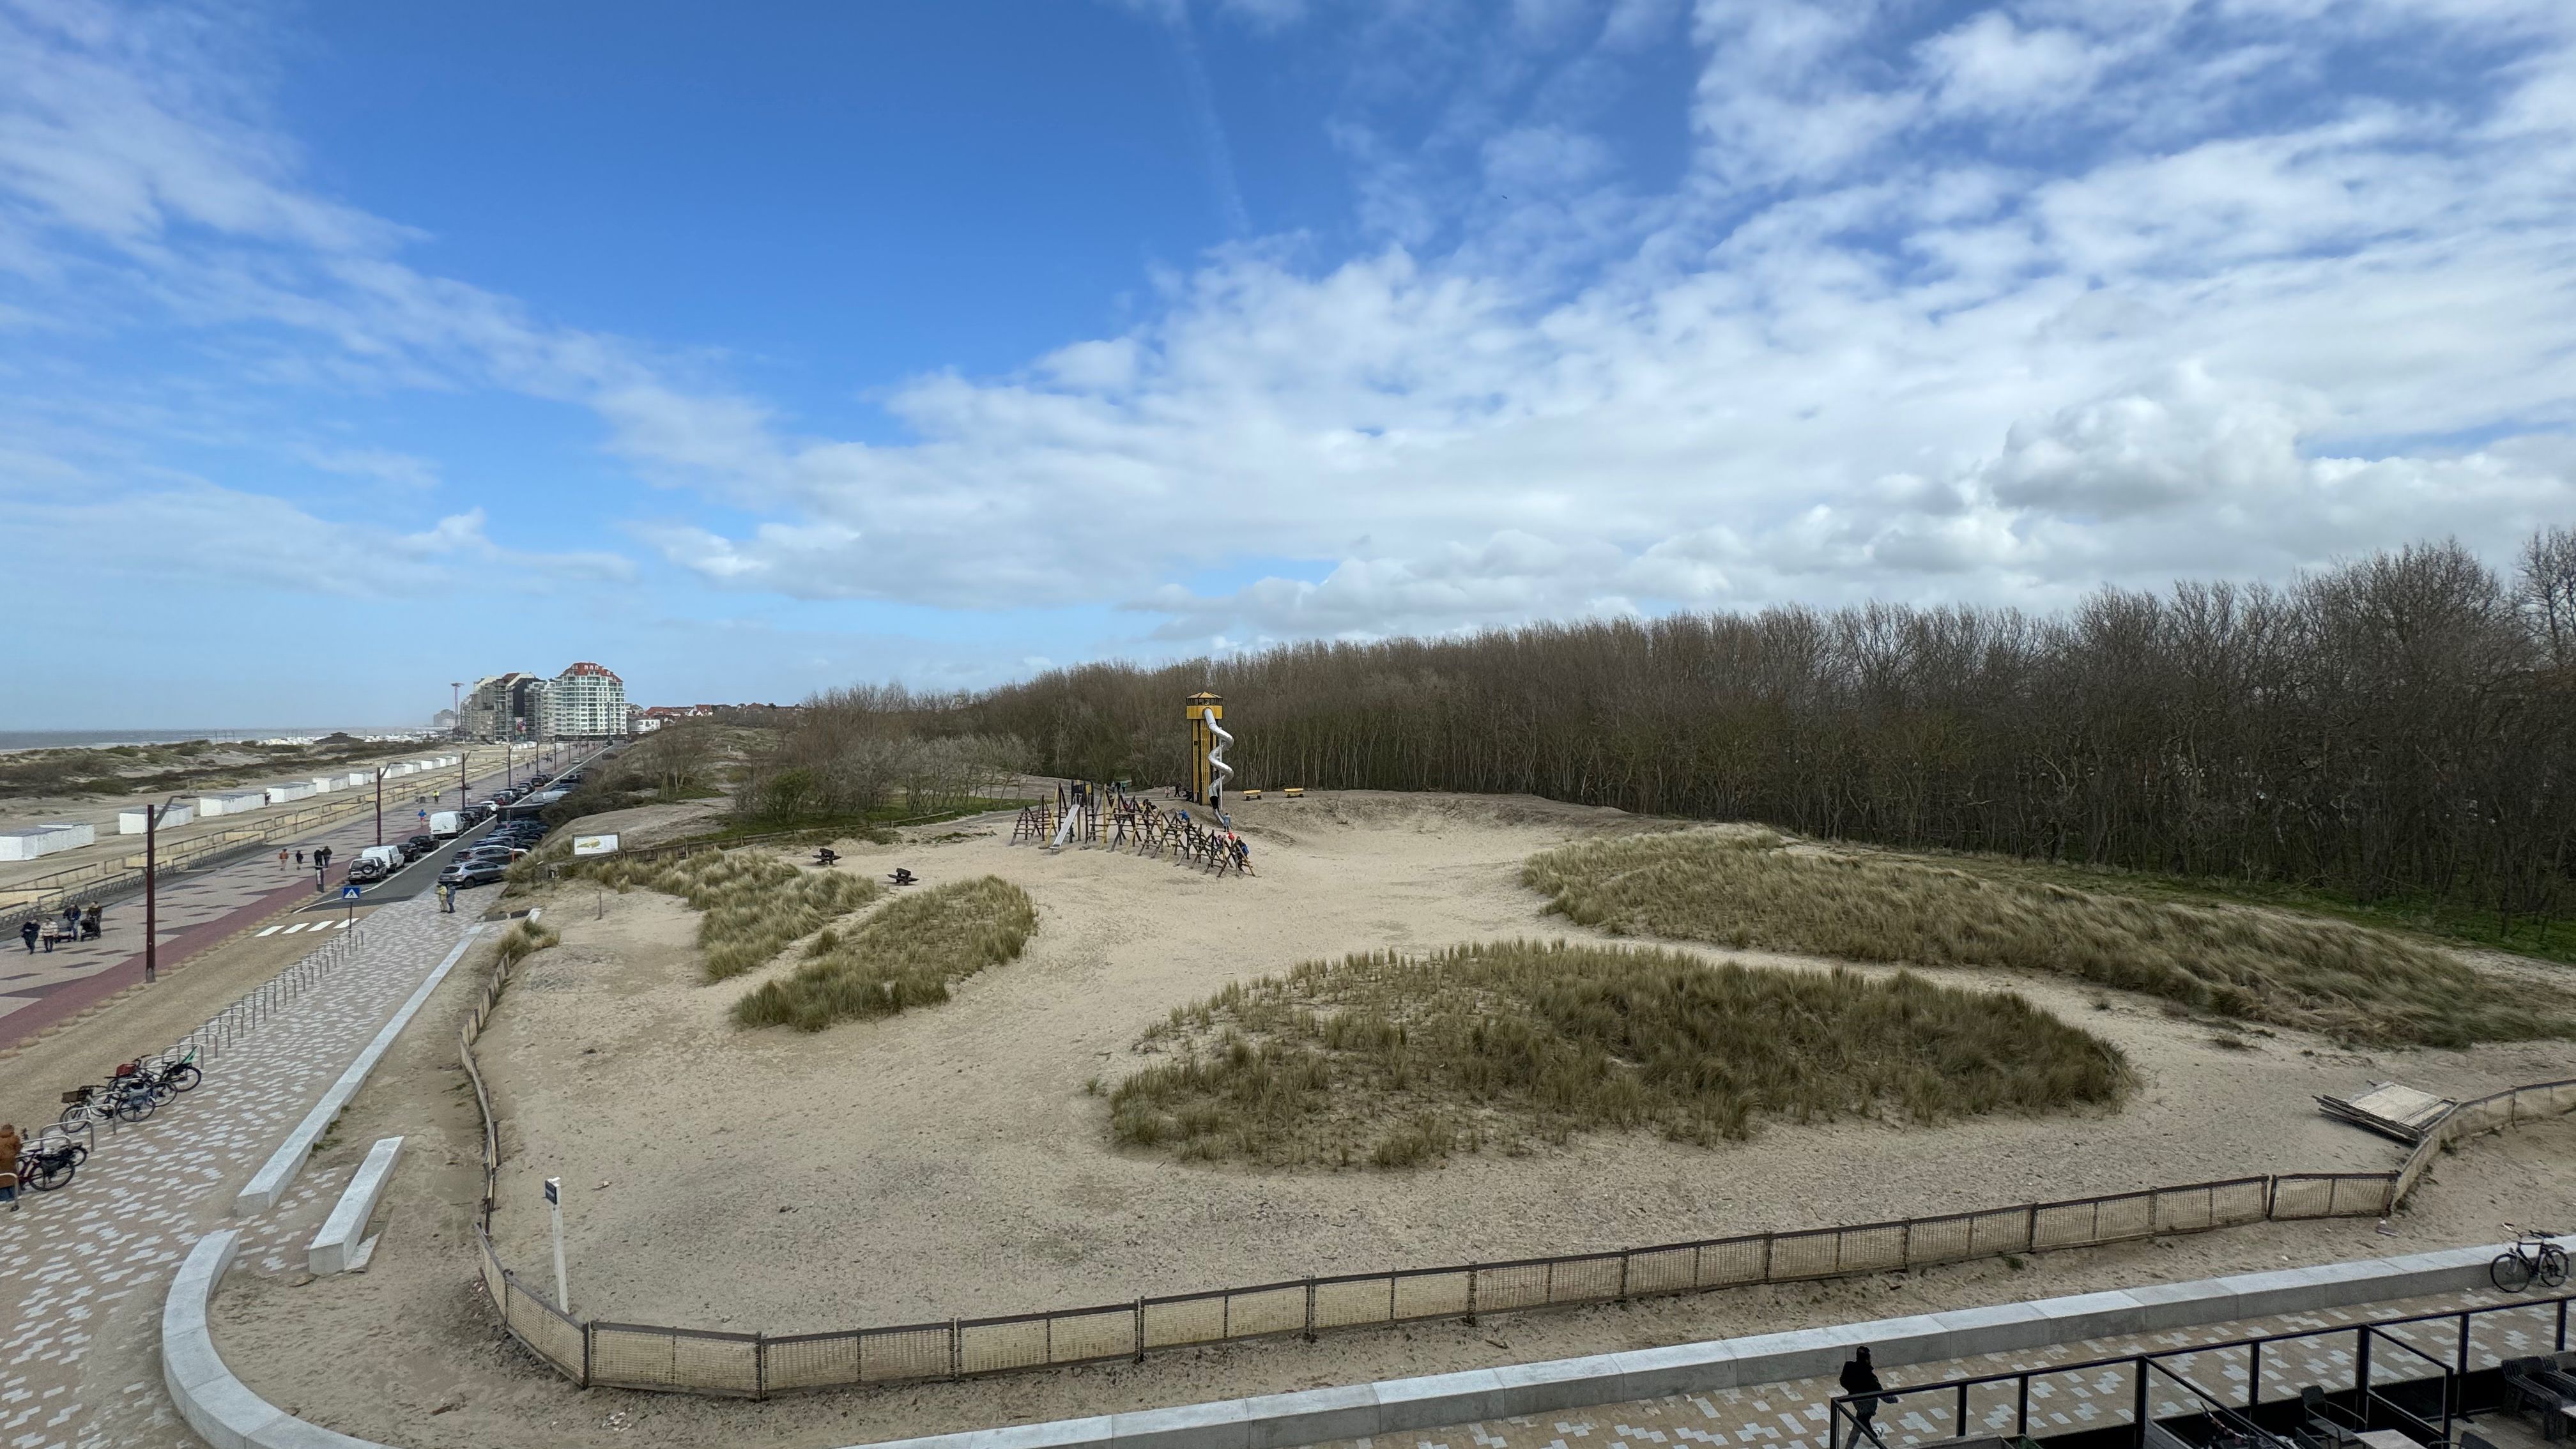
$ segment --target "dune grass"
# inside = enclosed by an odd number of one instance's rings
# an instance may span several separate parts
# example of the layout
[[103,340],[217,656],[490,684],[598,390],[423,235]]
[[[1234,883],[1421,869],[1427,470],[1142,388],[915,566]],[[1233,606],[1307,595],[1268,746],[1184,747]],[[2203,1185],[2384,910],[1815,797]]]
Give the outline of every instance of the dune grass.
[[868,877],[827,870],[807,870],[754,848],[731,851],[708,850],[666,861],[627,860],[612,856],[580,873],[620,891],[641,886],[681,897],[703,913],[698,934],[707,980],[722,981],[764,965],[789,943],[874,900],[884,889]]
[[1175,1010],[1138,1044],[1174,1055],[1107,1088],[1113,1140],[1186,1158],[1262,1164],[1403,1167],[1455,1151],[1523,1150],[1592,1129],[1642,1129],[1700,1145],[1750,1136],[1763,1116],[1806,1122],[1861,1114],[1917,1124],[1994,1112],[2033,1113],[2120,1100],[2130,1075],[2118,1050],[2009,994],[1960,991],[1903,972],[1891,978],[1712,965],[1659,949],[1514,942],[1464,946],[1425,956],[1386,953],[1304,964]]
[[2017,877],[2008,861],[1978,861],[1974,868],[1890,854],[1800,848],[1770,832],[1714,828],[1584,842],[1540,853],[1525,863],[1523,882],[1551,897],[1550,909],[1608,931],[1872,961],[2032,970],[2157,996],[2229,1017],[2313,1030],[2353,1042],[2440,1045],[2569,1035],[2576,1022],[2568,996],[2495,981],[2439,947],[2346,921],[2281,911],[2083,890],[2040,876]]
[[561,938],[559,932],[535,920],[522,917],[498,937],[497,944],[497,957],[505,965],[513,965],[531,955],[559,944]]
[[750,1028],[785,1024],[815,1032],[841,1021],[868,1019],[948,1001],[950,983],[1019,957],[1037,923],[1033,904],[1022,890],[996,877],[987,876],[904,895],[844,933],[826,930],[809,945],[806,962],[784,978],[765,983],[738,1001],[732,1011],[737,1023]]

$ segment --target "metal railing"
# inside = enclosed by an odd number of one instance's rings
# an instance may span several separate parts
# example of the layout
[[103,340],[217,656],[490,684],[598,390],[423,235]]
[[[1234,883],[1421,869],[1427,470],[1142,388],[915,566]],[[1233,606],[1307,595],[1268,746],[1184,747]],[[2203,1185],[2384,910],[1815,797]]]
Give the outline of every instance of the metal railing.
[[[2163,1428],[2177,1421],[2202,1420],[2215,1429],[2214,1442],[2256,1443],[2293,1438],[2276,1427],[2291,1413],[2304,1420],[2303,1389],[2314,1386],[2348,1428],[2400,1427],[2422,1443],[2446,1443],[2456,1417],[2490,1405],[2471,1402],[2463,1383],[2549,1342],[2563,1355],[2569,1344],[2570,1295],[2390,1317],[2323,1329],[2303,1329],[2064,1363],[1888,1384],[1872,1395],[1838,1394],[1828,1402],[1829,1444],[1849,1438],[1856,1399],[1890,1394],[1927,1427],[1908,1426],[1916,1440],[2041,1440],[2057,1434],[2133,1427],[2146,1443],[2191,1444],[2194,1438]],[[2067,1398],[2051,1389],[2072,1383],[2090,1386],[2082,1398],[2094,1413],[2053,1431],[2031,1408]],[[2281,1367],[2289,1345],[2328,1340],[2324,1355],[2310,1354],[2295,1372]],[[2230,1386],[2227,1398],[2203,1384],[2209,1369]],[[2125,1374],[2124,1393],[2110,1392],[2105,1384]]]
[[[155,1058],[166,1065],[193,1061],[201,1072],[350,959],[362,948],[366,936],[362,925],[335,932],[328,942],[249,990],[194,1028],[157,1052],[138,1053],[135,1059]],[[101,1128],[111,1139],[130,1124],[112,1114],[88,1115],[41,1126],[27,1142],[27,1150],[34,1150],[50,1140],[79,1141],[90,1156],[98,1153]]]

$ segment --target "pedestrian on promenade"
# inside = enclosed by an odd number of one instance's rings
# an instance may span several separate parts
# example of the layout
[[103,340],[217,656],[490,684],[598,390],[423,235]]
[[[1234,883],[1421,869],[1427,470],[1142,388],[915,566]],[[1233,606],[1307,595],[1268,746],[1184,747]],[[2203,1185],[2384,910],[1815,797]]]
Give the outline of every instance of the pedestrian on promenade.
[[289,852],[282,847],[277,856],[277,861],[282,870],[288,867]]
[[19,1180],[16,1172],[23,1147],[22,1140],[13,1124],[0,1122],[0,1202],[5,1202],[10,1212],[18,1212],[17,1191]]
[[20,934],[27,952],[32,955],[36,952],[38,939],[41,933],[41,928],[35,919],[30,918],[22,923]]
[[1882,1393],[1883,1385],[1872,1367],[1870,1347],[1864,1345],[1856,1348],[1852,1357],[1841,1369],[1839,1381],[1844,1393],[1852,1396],[1845,1405],[1852,1417],[1852,1427],[1840,1449],[1856,1449],[1860,1439],[1865,1433],[1872,1443],[1884,1449],[1886,1445],[1873,1428],[1872,1419],[1879,1406],[1893,1401],[1893,1396]]
[[294,851],[294,858],[296,866],[300,869],[305,863],[305,852],[300,848]]
[[454,885],[442,883],[437,887],[443,913],[453,913],[453,905],[455,890]]

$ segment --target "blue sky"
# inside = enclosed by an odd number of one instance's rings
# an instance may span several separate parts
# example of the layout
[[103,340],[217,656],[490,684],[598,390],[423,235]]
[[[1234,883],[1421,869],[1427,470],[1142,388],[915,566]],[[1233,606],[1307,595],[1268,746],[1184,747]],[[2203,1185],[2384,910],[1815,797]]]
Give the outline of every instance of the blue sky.
[[1035,0],[847,5],[129,5],[0,0],[0,500],[16,543],[0,728],[417,719],[446,701],[446,680],[600,659],[644,702],[791,698],[861,677],[975,686],[1054,663],[1600,614],[1880,598],[2057,606],[2093,588],[2201,575],[2276,579],[2367,548],[2451,533],[2500,562],[2531,528],[2576,520],[2576,18],[2543,0],[2044,0],[1998,5],[1619,0]]

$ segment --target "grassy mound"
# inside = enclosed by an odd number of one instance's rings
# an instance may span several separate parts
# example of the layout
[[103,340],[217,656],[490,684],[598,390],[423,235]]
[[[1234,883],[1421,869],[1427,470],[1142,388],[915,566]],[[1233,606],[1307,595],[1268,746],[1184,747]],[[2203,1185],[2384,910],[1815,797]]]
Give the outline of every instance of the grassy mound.
[[1382,954],[1304,964],[1177,1010],[1139,1046],[1168,1045],[1177,1059],[1134,1073],[1109,1091],[1113,1139],[1190,1158],[1244,1160],[1267,1165],[1405,1166],[1451,1151],[1566,1141],[1576,1130],[1644,1128],[1701,1145],[1750,1135],[1758,1113],[1804,1121],[1868,1114],[1922,1123],[1991,1112],[2031,1113],[2120,1098],[2129,1074],[2118,1050],[2011,995],[1958,991],[1909,974],[1874,982],[1849,972],[1817,973],[1709,965],[1671,952],[1518,942],[1461,947],[1425,957]]
[[709,981],[729,979],[766,963],[790,942],[875,899],[883,889],[867,877],[833,871],[809,871],[758,850],[704,851],[666,862],[624,860],[614,857],[580,872],[621,891],[638,885],[681,897],[704,914],[698,933]]
[[2495,983],[2446,951],[2386,932],[2327,918],[2081,890],[2041,879],[2015,879],[2008,862],[1978,862],[1975,869],[1895,856],[1794,849],[1770,832],[1694,830],[1575,844],[1534,855],[1524,867],[1524,883],[1551,896],[1552,910],[1610,931],[1875,961],[2041,971],[2169,999],[2230,1016],[2316,1030],[2359,1041],[2442,1045],[2569,1034],[2571,1002]]
[[809,960],[784,979],[763,984],[734,1005],[734,1020],[749,1028],[784,1024],[815,1032],[841,1021],[874,1018],[949,1000],[949,983],[1017,958],[1036,927],[1035,907],[1022,889],[988,875],[904,896],[865,920],[845,936],[827,931],[810,945]]

